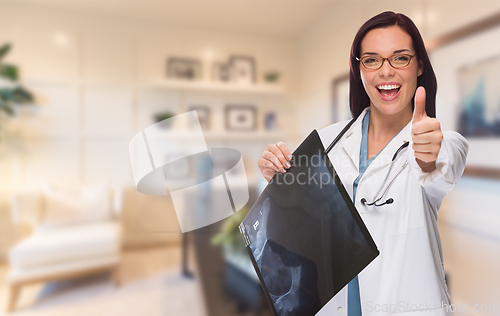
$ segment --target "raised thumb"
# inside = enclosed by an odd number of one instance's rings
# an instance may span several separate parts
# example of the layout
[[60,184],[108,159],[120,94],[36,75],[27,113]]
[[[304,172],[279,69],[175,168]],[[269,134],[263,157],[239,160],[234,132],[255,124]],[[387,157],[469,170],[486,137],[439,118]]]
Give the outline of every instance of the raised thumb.
[[424,86],[419,86],[416,91],[414,99],[415,103],[413,115],[413,123],[416,123],[428,115],[426,115],[425,106],[426,92]]

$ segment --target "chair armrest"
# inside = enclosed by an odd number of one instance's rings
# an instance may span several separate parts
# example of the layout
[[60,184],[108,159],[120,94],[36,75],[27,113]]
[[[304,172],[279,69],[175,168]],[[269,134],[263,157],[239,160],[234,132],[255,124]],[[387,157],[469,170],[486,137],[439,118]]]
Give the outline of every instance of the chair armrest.
[[42,196],[40,192],[32,191],[21,191],[11,194],[11,205],[10,210],[13,223],[18,224],[25,223],[30,225],[34,229],[40,223],[42,215],[43,205],[42,206],[43,200]]

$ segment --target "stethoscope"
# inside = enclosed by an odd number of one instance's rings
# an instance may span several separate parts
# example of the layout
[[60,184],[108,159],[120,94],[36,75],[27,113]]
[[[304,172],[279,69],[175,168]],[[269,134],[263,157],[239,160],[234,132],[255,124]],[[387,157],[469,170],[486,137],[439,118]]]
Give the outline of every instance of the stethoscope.
[[[361,199],[362,204],[368,206],[382,206],[388,204],[392,204],[395,200],[392,198],[388,198],[385,202],[381,204],[377,204],[384,196],[387,192],[391,186],[397,176],[405,169],[408,164],[407,159],[398,171],[392,178],[389,182],[385,189],[382,193],[378,198],[380,192],[385,185],[392,169],[394,162],[403,149],[407,148],[409,146],[409,142],[405,141],[398,149],[395,153],[392,159],[389,169],[385,178],[382,184],[375,195],[373,202],[367,203],[366,197]],[[355,122],[356,118],[353,118],[343,129],[332,142],[325,150],[326,154],[330,152],[335,145],[352,125]]]
[[388,204],[392,204],[394,201],[393,197],[388,199],[383,203],[377,204],[385,195],[391,186],[397,176],[405,169],[408,164],[408,160],[405,160],[404,164],[400,168],[396,174],[392,177],[382,194],[378,197],[382,189],[385,185],[392,169],[394,162],[400,153],[404,148],[408,147],[409,143],[410,142],[406,141],[398,149],[395,153],[392,159],[389,169],[385,178],[382,184],[379,188],[376,194],[375,193],[374,201],[370,203],[367,202],[366,198],[362,198],[361,201],[362,204],[368,206],[382,206]]

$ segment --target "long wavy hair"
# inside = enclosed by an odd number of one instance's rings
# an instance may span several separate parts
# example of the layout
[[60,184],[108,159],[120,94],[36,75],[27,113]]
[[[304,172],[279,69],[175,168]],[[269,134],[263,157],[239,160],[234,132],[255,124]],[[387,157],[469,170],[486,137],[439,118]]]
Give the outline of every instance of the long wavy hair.
[[[392,26],[397,25],[411,37],[417,60],[423,64],[423,72],[417,79],[417,86],[423,86],[426,91],[426,100],[425,107],[427,115],[431,117],[435,117],[435,103],[437,88],[437,81],[420,33],[412,20],[403,14],[387,11],[373,17],[363,24],[357,33],[353,41],[350,53],[350,90],[349,94],[350,108],[353,117],[357,118],[366,107],[370,106],[370,100],[363,86],[360,74],[360,63],[355,57],[360,57],[361,49],[361,42],[369,31],[380,28],[386,28]],[[414,106],[414,97],[412,97],[412,110]]]

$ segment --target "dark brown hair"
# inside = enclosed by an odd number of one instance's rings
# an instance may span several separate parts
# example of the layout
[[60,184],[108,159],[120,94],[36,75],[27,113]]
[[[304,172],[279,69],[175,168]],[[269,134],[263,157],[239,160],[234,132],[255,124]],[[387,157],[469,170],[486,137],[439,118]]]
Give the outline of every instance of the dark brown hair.
[[[435,117],[435,101],[437,89],[437,81],[420,33],[412,20],[403,14],[387,11],[373,17],[363,24],[357,33],[353,41],[350,54],[350,109],[354,118],[357,118],[366,107],[370,106],[370,100],[363,86],[360,75],[360,62],[355,59],[360,56],[361,50],[361,42],[368,32],[374,29],[385,28],[396,25],[398,26],[412,38],[413,46],[417,55],[417,60],[423,64],[423,72],[417,79],[417,86],[423,86],[426,91],[426,100],[425,107],[427,115],[431,117]],[[412,97],[412,109],[414,105],[414,100]]]

